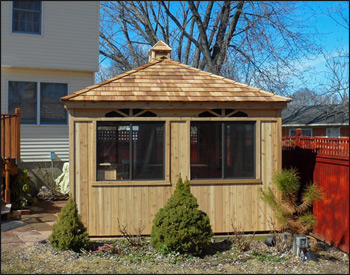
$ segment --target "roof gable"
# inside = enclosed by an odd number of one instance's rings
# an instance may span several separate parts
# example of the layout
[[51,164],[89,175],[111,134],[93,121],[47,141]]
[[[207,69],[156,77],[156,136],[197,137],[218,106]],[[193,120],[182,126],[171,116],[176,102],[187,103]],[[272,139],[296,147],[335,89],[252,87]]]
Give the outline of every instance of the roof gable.
[[162,51],[170,51],[173,49],[171,48],[165,43],[161,40],[159,40],[151,49],[149,53],[150,54],[151,52],[156,50],[157,52],[157,50]]

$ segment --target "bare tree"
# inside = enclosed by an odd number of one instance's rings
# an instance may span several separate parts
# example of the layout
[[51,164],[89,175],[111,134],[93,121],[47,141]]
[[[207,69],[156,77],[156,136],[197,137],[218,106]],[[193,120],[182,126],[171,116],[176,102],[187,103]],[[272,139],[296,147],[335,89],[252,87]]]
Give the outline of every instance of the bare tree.
[[328,95],[321,95],[314,91],[307,88],[302,88],[291,94],[290,96],[292,100],[289,104],[289,105],[301,107],[302,106],[325,105],[327,105],[331,104],[331,97]]
[[326,81],[322,81],[319,86],[322,87],[323,94],[328,95],[331,99],[331,104],[335,103],[339,103],[343,102],[349,104],[349,54],[348,50],[343,49],[339,49],[334,56],[334,54],[323,52],[322,53],[326,63],[326,71],[325,73],[326,77]]
[[[327,98],[324,104],[343,104],[347,111],[348,110],[349,102],[349,51],[348,44],[344,47],[344,43],[341,41],[337,41],[339,46],[335,49],[329,49],[321,48],[319,54],[325,65],[324,70],[320,73],[324,75],[324,77],[319,79],[317,85],[312,89],[317,91],[317,97],[321,99],[321,100]],[[345,1],[338,1],[330,7],[325,9],[320,6],[318,6],[317,10],[313,10],[311,14],[314,16],[317,15],[322,15],[327,17],[334,21],[339,28],[344,30],[349,31],[349,2]],[[320,72],[314,72],[309,76],[313,77],[317,77]],[[317,30],[320,36],[324,34],[319,30]]]
[[[345,105],[349,105],[349,48],[339,47],[335,54],[323,51],[322,50],[322,54],[326,62],[326,66],[327,70],[326,74],[328,81],[325,83],[321,83],[321,86],[325,87],[325,91],[329,94],[331,94],[331,104],[335,101],[339,100],[345,104]],[[346,30],[349,31],[349,2],[340,2],[336,7],[326,10],[326,15],[330,17],[337,25]]]
[[315,45],[310,39],[312,34],[304,32],[304,22],[298,19],[295,14],[297,3],[292,1],[165,1],[102,1],[100,40],[100,54],[114,61],[114,65],[123,70],[131,69],[147,62],[147,54],[150,49],[158,40],[162,40],[173,48],[172,58],[188,65],[266,89],[279,94],[285,94],[290,84],[291,76],[295,75],[297,62],[317,51]]

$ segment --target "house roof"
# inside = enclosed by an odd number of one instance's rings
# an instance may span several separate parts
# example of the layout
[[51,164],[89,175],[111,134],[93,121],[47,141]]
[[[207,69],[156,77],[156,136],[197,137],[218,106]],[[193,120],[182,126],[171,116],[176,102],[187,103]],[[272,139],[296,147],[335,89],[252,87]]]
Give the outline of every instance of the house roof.
[[349,110],[348,112],[349,105],[345,106],[341,104],[333,105],[324,105],[302,106],[297,106],[289,105],[286,109],[282,110],[282,122],[283,126],[303,126],[310,125],[308,126],[337,125],[349,125]]
[[145,101],[164,102],[271,102],[288,102],[292,99],[276,95],[272,93],[237,82],[230,79],[197,69],[172,60],[167,57],[171,48],[160,40],[151,50],[156,59],[144,65],[97,84],[93,85],[69,95],[61,98],[62,102],[125,102]]

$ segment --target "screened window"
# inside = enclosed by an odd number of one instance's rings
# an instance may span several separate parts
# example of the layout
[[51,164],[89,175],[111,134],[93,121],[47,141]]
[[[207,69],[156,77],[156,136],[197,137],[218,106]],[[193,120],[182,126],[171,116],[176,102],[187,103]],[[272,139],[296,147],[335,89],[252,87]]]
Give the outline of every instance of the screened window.
[[41,34],[41,19],[42,5],[41,1],[13,1],[12,27],[12,32],[28,33],[33,34]]
[[326,136],[332,138],[339,138],[340,136],[340,128],[326,128]]
[[21,109],[21,124],[67,124],[67,112],[59,99],[67,94],[68,90],[68,85],[63,83],[41,83],[33,82],[9,81],[9,113],[13,113],[17,107]]
[[191,122],[191,179],[230,179],[239,178],[255,178],[256,171],[255,158],[255,122]]
[[37,120],[37,82],[21,82],[9,81],[9,113],[14,113],[16,108],[21,108],[21,124],[36,124]]
[[40,124],[63,124],[67,122],[67,112],[64,108],[63,104],[60,102],[60,98],[67,95],[67,84],[57,83],[41,83],[40,94]]
[[[308,128],[304,128],[306,129],[302,129],[301,136],[307,136],[312,137],[313,135],[312,129]],[[296,130],[295,128],[293,129],[289,129],[289,136],[296,136]]]
[[164,132],[164,122],[98,122],[97,129],[97,181],[110,180],[160,180],[164,179],[164,141],[165,137]]

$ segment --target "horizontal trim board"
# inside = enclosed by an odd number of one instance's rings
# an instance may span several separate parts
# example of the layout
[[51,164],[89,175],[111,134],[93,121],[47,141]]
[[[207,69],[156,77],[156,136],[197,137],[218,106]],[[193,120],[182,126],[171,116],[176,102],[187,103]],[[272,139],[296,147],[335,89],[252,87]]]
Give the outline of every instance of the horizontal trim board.
[[150,180],[150,181],[104,181],[95,181],[91,183],[91,186],[94,187],[117,187],[136,186],[150,186],[148,187],[155,186],[171,186],[171,185],[170,181],[154,181]]
[[98,121],[171,121],[169,122],[176,121],[187,121],[191,120],[196,121],[251,121],[272,122],[276,122],[278,118],[270,118],[266,119],[259,117],[151,117],[153,118],[147,117],[127,117],[121,118],[109,117],[87,118],[76,118],[72,117],[74,122]]
[[204,180],[198,179],[199,180],[193,179],[189,181],[191,185],[239,185],[254,184],[254,185],[258,184],[258,185],[262,184],[262,180],[260,179],[212,179],[208,180],[202,179]]
[[237,101],[209,102],[205,101],[201,102],[194,101],[188,102],[160,102],[143,101],[133,102],[128,101],[122,102],[94,102],[90,103],[84,102],[64,102],[66,109],[99,109],[124,108],[154,109],[170,109],[168,110],[177,109],[205,109],[228,108],[235,109],[239,108],[243,109],[282,109],[287,107],[287,103],[275,102],[235,102]]
[[349,123],[329,123],[327,124],[282,124],[282,127],[309,127],[313,126],[315,127],[320,126],[324,127],[333,126],[349,126]]

